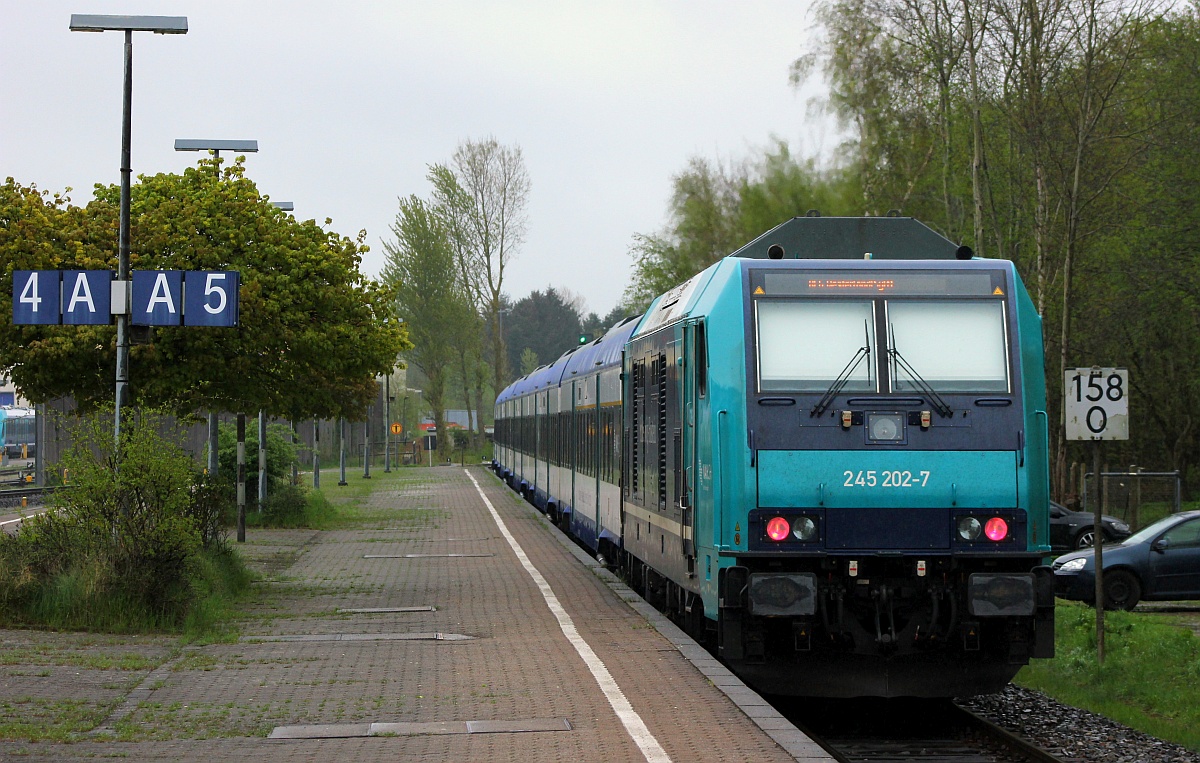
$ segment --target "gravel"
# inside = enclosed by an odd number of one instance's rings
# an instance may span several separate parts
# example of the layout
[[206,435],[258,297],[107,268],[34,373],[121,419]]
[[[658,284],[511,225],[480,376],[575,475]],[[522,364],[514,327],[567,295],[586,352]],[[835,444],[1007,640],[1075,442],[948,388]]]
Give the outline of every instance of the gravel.
[[1010,685],[1000,693],[959,700],[959,704],[1010,731],[1014,731],[1042,749],[1066,760],[1089,763],[1200,763],[1200,755],[1178,745],[1158,739],[1095,714],[1061,704],[1041,693]]

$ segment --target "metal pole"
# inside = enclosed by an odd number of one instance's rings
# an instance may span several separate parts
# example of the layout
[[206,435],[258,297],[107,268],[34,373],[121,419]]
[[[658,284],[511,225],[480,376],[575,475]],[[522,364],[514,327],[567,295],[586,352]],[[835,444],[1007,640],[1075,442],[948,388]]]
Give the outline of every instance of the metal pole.
[[344,486],[348,484],[346,480],[346,442],[345,419],[340,417],[339,422],[340,459],[340,476],[338,486]]
[[1100,441],[1094,440],[1092,444],[1093,472],[1095,476],[1096,494],[1093,506],[1094,512],[1093,541],[1095,569],[1095,596],[1097,655],[1099,664],[1103,665],[1105,653],[1104,607],[1105,601],[1103,585],[1103,566],[1102,499],[1104,492],[1103,478],[1101,471]]
[[314,429],[313,440],[313,449],[312,453],[313,457],[313,489],[320,489],[320,456],[319,452],[320,448],[319,443],[319,420],[314,417],[313,424]]
[[267,496],[267,461],[266,438],[266,424],[265,413],[261,408],[258,414],[258,469],[259,473],[258,488],[258,510],[262,512]]
[[[291,485],[299,485],[298,464],[298,459],[293,457],[291,468]],[[291,423],[291,443],[295,446],[299,443],[298,430],[298,424],[296,420],[292,418]]]
[[217,412],[210,412],[208,415],[208,442],[209,446],[208,461],[208,470],[210,477],[216,477],[218,469],[218,463],[219,439],[218,435],[219,429],[219,421]]
[[[130,239],[131,121],[132,69],[132,29],[126,29],[124,47],[124,70],[120,205],[119,218],[118,269],[117,280],[127,287],[130,276]],[[116,378],[114,408],[114,443],[118,460],[120,455],[121,415],[127,393],[129,353],[129,323],[128,304],[126,310],[117,316]]]
[[[219,447],[219,419],[217,411],[208,413],[208,429],[209,449],[208,468],[210,476],[215,478],[218,472],[219,458],[218,459]],[[219,151],[214,151],[213,154],[219,156]]]
[[39,487],[45,487],[45,460],[44,456],[46,444],[46,403],[38,403],[35,408],[35,465],[34,469],[35,477],[35,484]]
[[371,479],[370,470],[370,461],[371,457],[370,444],[370,420],[373,406],[368,406],[366,421],[364,423],[364,470],[363,479]]
[[390,461],[391,429],[390,402],[391,398],[390,393],[390,378],[391,372],[385,378],[385,408],[384,423],[385,427],[384,436],[385,443],[384,454],[384,473],[390,473]]
[[246,472],[245,449],[245,439],[246,417],[244,413],[237,413],[237,420],[237,537],[237,543],[245,542],[245,504],[246,500],[245,481]]

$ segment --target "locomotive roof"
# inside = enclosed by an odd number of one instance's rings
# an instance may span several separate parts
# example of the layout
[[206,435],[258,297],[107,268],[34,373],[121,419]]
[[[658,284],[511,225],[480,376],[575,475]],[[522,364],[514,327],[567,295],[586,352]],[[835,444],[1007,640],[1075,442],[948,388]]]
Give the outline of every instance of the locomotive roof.
[[761,235],[731,254],[732,257],[768,259],[768,250],[775,244],[783,248],[783,259],[955,259],[959,246],[912,217],[813,217],[792,218]]

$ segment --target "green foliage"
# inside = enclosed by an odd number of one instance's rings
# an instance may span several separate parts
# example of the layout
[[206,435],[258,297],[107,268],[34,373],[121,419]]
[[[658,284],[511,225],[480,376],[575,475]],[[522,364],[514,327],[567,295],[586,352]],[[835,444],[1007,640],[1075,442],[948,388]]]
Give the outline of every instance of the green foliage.
[[1056,657],[1051,660],[1036,660],[1021,670],[1016,683],[1044,692],[1062,702],[1096,712],[1160,738],[1200,750],[1200,708],[1196,688],[1200,683],[1200,641],[1188,626],[1169,616],[1157,616],[1143,611],[1105,613],[1105,662],[1100,666],[1096,654],[1095,610],[1079,603],[1059,601],[1056,614]]
[[548,287],[545,291],[535,290],[515,303],[505,319],[504,329],[509,351],[509,368],[524,370],[524,350],[531,350],[537,360],[550,364],[564,352],[577,346],[581,327],[580,316],[554,287]]
[[530,348],[526,347],[521,353],[519,367],[519,372],[522,376],[527,375],[537,369],[540,363],[537,353]]
[[687,169],[673,178],[674,189],[669,208],[671,221],[666,231],[656,234],[636,234],[632,254],[635,260],[633,277],[623,296],[623,309],[631,314],[645,309],[653,298],[684,281],[771,228],[812,209],[835,215],[853,214],[853,187],[841,172],[821,173],[811,164],[794,160],[785,144],[778,141],[761,158],[729,169],[700,158],[690,159]]
[[[453,338],[468,322],[473,312],[459,281],[459,271],[446,222],[432,206],[415,196],[400,201],[400,210],[392,229],[396,240],[384,244],[388,257],[382,274],[395,296],[395,312],[405,323],[414,348],[405,356],[425,374],[424,401],[430,407],[438,432],[443,431],[449,373],[456,356]],[[439,461],[448,457],[448,448],[444,438],[439,438]]]
[[68,474],[67,487],[51,494],[51,510],[23,523],[16,536],[0,536],[0,612],[9,620],[62,628],[119,631],[180,628],[198,604],[215,589],[238,588],[237,561],[226,560],[216,567],[202,560],[216,560],[228,553],[220,520],[220,500],[193,467],[190,456],[181,448],[182,434],[164,416],[142,411],[123,420],[119,452],[114,444],[110,418],[92,417],[76,422],[73,446],[57,465]]
[[[280,487],[290,482],[291,468],[297,457],[296,446],[291,442],[292,431],[288,426],[280,424],[269,424],[267,428],[266,449],[266,467],[268,496]],[[227,492],[235,489],[237,472],[237,433],[236,424],[225,422],[218,426],[218,480],[224,485]],[[245,436],[246,491],[248,501],[257,501],[259,476],[258,457],[259,446],[256,420],[248,419]]]
[[[203,160],[180,175],[141,176],[131,191],[131,264],[134,269],[227,269],[241,272],[239,329],[155,328],[152,343],[131,347],[130,376],[141,381],[132,387],[133,404],[164,406],[183,414],[198,410],[260,410],[290,418],[360,416],[375,396],[375,377],[392,369],[397,354],[408,346],[403,328],[391,313],[390,291],[361,275],[362,235],[356,241],[325,231],[313,221],[300,222],[272,205],[244,175],[240,161],[222,172],[219,160]],[[11,317],[12,269],[115,269],[119,187],[96,186],[95,199],[83,209],[9,179],[0,189],[0,311]],[[72,395],[84,409],[109,401],[115,369],[115,332],[111,326],[12,326],[7,319],[0,323],[0,354],[16,385],[33,401]]]

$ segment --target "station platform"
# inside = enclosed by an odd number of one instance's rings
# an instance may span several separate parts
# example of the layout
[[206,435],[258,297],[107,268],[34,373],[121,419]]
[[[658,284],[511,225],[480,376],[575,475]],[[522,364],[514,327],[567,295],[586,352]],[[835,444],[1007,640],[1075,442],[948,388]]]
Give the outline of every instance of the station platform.
[[[117,756],[135,760],[376,761],[573,761],[813,761],[833,759],[688,637],[644,602],[481,466],[401,469],[377,476],[368,492],[357,485],[340,530],[250,530],[243,550],[264,576],[235,642],[178,646],[163,638],[136,639],[137,647],[159,655],[152,669],[115,678],[114,671],[69,663],[40,670],[8,669],[0,678],[0,695],[88,699],[108,712],[103,722],[65,742],[0,740],[0,756],[64,759]],[[67,649],[89,649],[80,636],[0,630],[0,649],[37,653],[37,639],[53,638]]]

